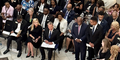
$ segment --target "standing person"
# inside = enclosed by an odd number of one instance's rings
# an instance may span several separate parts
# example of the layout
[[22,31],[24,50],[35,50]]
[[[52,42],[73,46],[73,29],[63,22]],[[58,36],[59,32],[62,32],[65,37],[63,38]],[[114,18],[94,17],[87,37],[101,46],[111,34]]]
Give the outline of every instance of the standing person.
[[[58,44],[60,39],[59,38],[59,31],[56,29],[54,29],[53,24],[54,23],[50,22],[48,24],[48,28],[46,28],[44,32],[43,39],[45,43],[50,45],[54,44]],[[43,47],[40,47],[40,51],[42,56],[42,59],[40,60],[45,60],[45,52]],[[49,48],[48,51],[48,60],[51,60],[52,56],[53,49]]]
[[18,0],[8,0],[8,1],[12,7],[13,6],[15,8],[19,2]]
[[67,21],[63,18],[64,16],[65,15],[61,12],[60,11],[57,15],[57,19],[56,17],[53,24],[55,29],[57,29],[60,33],[60,40],[58,48],[58,50],[59,52],[62,48],[64,37],[66,35],[67,25]]
[[28,49],[28,53],[26,57],[26,58],[30,57],[30,51],[31,53],[31,57],[34,58],[33,47],[34,45],[35,48],[39,48],[42,42],[42,38],[41,40],[42,36],[42,27],[41,27],[39,22],[37,18],[34,18],[32,24],[31,28],[29,32],[29,36],[27,40],[29,41],[27,41],[28,43],[27,42]]
[[7,42],[7,49],[2,53],[4,54],[8,53],[10,51],[9,48],[12,41],[13,40],[15,40],[17,43],[17,49],[19,52],[17,56],[18,57],[20,57],[22,53],[22,42],[21,44],[22,40],[24,40],[26,38],[27,34],[27,22],[24,20],[23,20],[21,15],[20,14],[17,18],[17,20],[13,21],[13,25],[11,33],[13,33],[17,34],[16,38],[15,36],[9,36]]
[[88,42],[91,47],[88,48],[88,57],[89,55],[88,60],[92,60],[93,57],[94,59],[94,56],[97,57],[97,54],[101,46],[101,44],[103,36],[103,30],[102,26],[100,26],[97,22],[97,18],[96,17],[92,17],[90,21],[90,24],[87,30],[88,30],[87,33],[87,38]]
[[8,20],[12,21],[13,20],[13,16],[14,8],[8,3],[10,2],[6,2],[5,5],[6,6],[3,6],[1,14],[3,21],[3,23],[6,23],[6,20]]
[[[82,17],[78,17],[77,19],[77,23],[74,23],[72,29],[71,33],[73,37],[74,41],[75,49],[75,56],[76,60],[79,60],[79,57],[81,54],[81,59],[80,60],[85,60],[86,52],[86,41],[87,43],[86,34],[87,26],[84,22],[83,24],[83,20]],[[80,55],[78,54],[81,53]]]

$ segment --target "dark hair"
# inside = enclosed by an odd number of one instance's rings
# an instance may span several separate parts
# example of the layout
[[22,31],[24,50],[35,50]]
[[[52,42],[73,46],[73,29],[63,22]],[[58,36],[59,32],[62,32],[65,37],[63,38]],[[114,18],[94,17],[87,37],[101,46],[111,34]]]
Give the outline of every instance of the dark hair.
[[[41,5],[41,0],[38,2],[38,5]],[[46,0],[44,0],[44,3],[47,4]]]
[[64,17],[64,13],[63,12],[59,12],[59,14],[58,12],[56,16],[58,19],[58,15],[62,15],[60,16]]
[[98,7],[104,6],[104,2],[102,0],[98,0],[100,1],[97,1],[97,3],[99,6]]
[[118,9],[119,7],[119,3],[118,5],[117,3],[112,6],[115,7],[116,4]]
[[79,15],[75,15],[74,18],[75,19],[76,17],[76,20],[78,16],[79,18]]
[[[55,3],[56,6],[57,4],[56,0],[53,0]],[[51,3],[50,1],[50,5],[53,5]],[[51,1],[52,1],[52,0],[51,0]]]
[[102,15],[104,15],[104,13],[105,12],[101,11],[97,14]]
[[22,15],[18,15],[17,17],[17,21],[18,20],[22,19]]
[[97,17],[93,17],[90,19],[97,22]]

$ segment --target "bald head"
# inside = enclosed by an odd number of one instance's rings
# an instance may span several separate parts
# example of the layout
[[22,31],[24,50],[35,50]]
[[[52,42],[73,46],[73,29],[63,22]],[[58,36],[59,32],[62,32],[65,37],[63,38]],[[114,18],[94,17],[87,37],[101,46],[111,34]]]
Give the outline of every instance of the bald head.
[[67,10],[70,11],[72,8],[72,4],[68,4],[67,6]]
[[112,14],[113,20],[117,19],[118,16],[116,11],[115,10]]

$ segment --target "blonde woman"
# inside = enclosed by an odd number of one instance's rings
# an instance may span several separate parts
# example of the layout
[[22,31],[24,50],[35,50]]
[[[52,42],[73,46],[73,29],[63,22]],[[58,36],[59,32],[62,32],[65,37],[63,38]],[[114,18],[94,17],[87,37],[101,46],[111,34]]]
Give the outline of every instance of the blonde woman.
[[107,33],[105,37],[107,39],[111,42],[112,42],[116,34],[117,31],[118,33],[119,29],[119,23],[117,21],[113,21],[111,24],[111,27]]
[[109,59],[110,60],[118,60],[117,57],[118,57],[119,47],[116,45],[114,45],[112,46],[110,51],[111,55]]
[[[39,48],[42,42],[41,38],[42,34],[42,27],[41,27],[39,22],[37,18],[34,18],[32,24],[31,28],[29,32],[28,42],[27,45],[28,49],[28,53],[26,57],[26,58],[30,57],[30,54],[33,59],[34,57],[33,53],[34,55],[33,50],[33,45],[35,48]],[[30,53],[31,51],[31,55]]]
[[109,40],[105,39],[103,39],[101,45],[102,43],[102,46],[98,53],[98,57],[97,60],[102,59],[108,60],[110,56],[110,45],[111,47]]

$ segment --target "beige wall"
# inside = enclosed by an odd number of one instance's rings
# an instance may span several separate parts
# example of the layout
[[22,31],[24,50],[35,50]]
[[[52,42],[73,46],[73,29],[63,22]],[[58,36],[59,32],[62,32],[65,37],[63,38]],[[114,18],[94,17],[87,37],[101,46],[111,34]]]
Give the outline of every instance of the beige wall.
[[120,4],[120,0],[117,0],[117,3]]

